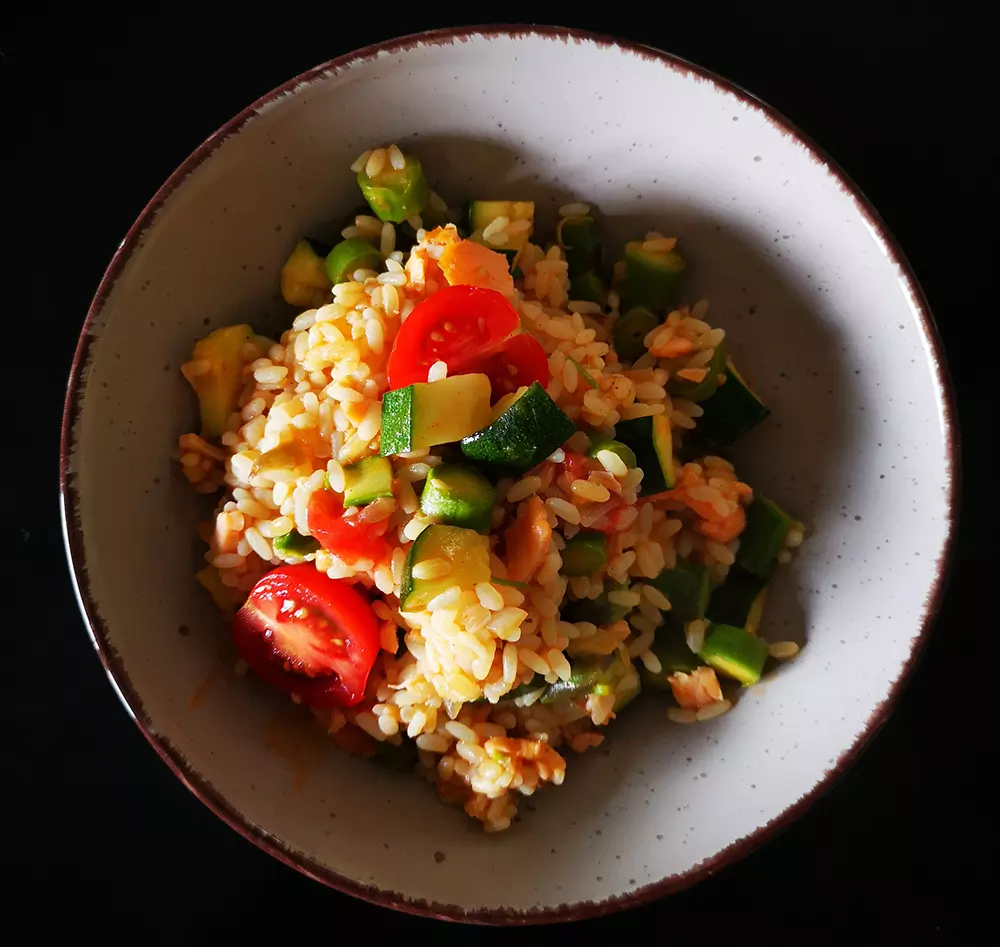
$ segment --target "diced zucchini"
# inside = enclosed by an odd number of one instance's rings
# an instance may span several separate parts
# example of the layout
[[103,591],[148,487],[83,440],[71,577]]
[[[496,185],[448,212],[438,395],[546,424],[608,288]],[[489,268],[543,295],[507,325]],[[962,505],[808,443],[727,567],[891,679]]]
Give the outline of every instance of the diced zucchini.
[[[590,216],[572,216],[560,220],[556,228],[556,239],[565,254],[571,279],[597,270],[601,261],[601,247],[595,219]],[[585,298],[576,296],[570,298]]]
[[601,278],[597,272],[591,270],[572,277],[570,281],[569,300],[576,300],[593,302],[603,306],[607,297],[605,286]]
[[675,250],[664,253],[645,249],[642,241],[634,241],[626,244],[624,257],[625,267],[625,276],[620,290],[622,298],[630,305],[641,306],[660,312],[676,305],[680,298],[683,278],[686,268],[686,260]]
[[431,470],[425,482],[420,501],[421,512],[426,516],[433,517],[446,524],[474,529],[481,533],[489,533],[491,515],[496,497],[496,491],[488,479],[476,469],[465,465],[443,464]]
[[[477,583],[490,581],[489,549],[488,538],[472,530],[446,525],[432,525],[425,528],[413,543],[405,563],[400,598],[401,608],[406,611],[416,611],[424,608],[431,599],[453,587],[472,589]],[[441,577],[430,579],[420,579],[413,576],[413,568],[420,563],[441,558],[449,563],[450,571]]]
[[563,444],[576,430],[573,423],[548,395],[539,382],[534,382],[530,387],[520,390],[519,394],[492,423],[465,437],[461,444],[462,451],[470,459],[484,463],[491,467],[514,472],[523,472],[537,465]]
[[747,571],[739,566],[734,566],[729,571],[723,584],[713,591],[706,614],[711,622],[741,627],[755,634],[758,627],[766,596],[767,578]]
[[608,593],[618,591],[627,591],[629,587],[628,583],[606,583],[605,590],[595,599],[583,599],[563,602],[560,613],[562,620],[573,623],[580,622],[589,622],[599,627],[610,624],[626,617],[632,610],[632,606],[623,606],[608,601]]
[[791,517],[775,503],[762,495],[757,493],[746,514],[746,526],[740,537],[740,545],[736,558],[737,564],[747,571],[758,576],[768,576],[774,568],[778,555],[781,551],[792,522]]
[[481,374],[464,374],[426,383],[417,383],[404,388],[387,391],[382,400],[381,453],[385,456],[422,450],[437,445],[459,441],[489,424],[492,416],[490,405],[491,388],[488,376]]
[[550,704],[562,698],[573,698],[583,696],[592,692],[595,685],[601,682],[607,666],[610,662],[598,660],[581,660],[573,662],[571,676],[567,681],[559,680],[549,685],[540,700],[541,703]]
[[[469,203],[469,223],[472,239],[487,245],[492,249],[507,253],[513,250],[515,255],[521,251],[528,242],[533,231],[535,204],[529,201],[485,201],[477,200]],[[491,242],[482,240],[482,231],[501,216],[511,222],[526,220],[531,226],[508,237],[507,242],[501,245],[496,245]]]
[[657,690],[670,691],[668,678],[677,673],[690,673],[703,664],[695,653],[691,651],[686,642],[682,624],[672,620],[657,631],[656,639],[651,650],[660,662],[662,670],[654,673],[643,667],[642,678],[646,685]]
[[191,363],[187,363],[181,370],[198,397],[202,436],[209,438],[219,437],[227,428],[230,416],[236,411],[238,399],[243,385],[244,347],[253,337],[254,333],[250,325],[240,324],[217,329],[195,344]]
[[304,309],[317,308],[330,300],[331,283],[325,272],[324,262],[328,249],[321,247],[311,240],[304,239],[299,241],[286,261],[281,271],[280,284],[283,299],[291,305]]
[[250,470],[251,478],[263,476],[277,483],[281,481],[291,482],[300,476],[304,476],[310,473],[312,468],[309,451],[301,440],[294,439],[280,444],[260,455],[253,463]]
[[638,466],[636,456],[632,449],[620,441],[593,432],[590,436],[590,445],[588,451],[588,456],[596,458],[598,453],[602,451],[610,451],[618,456],[628,468],[632,469]]
[[596,531],[582,531],[566,540],[565,548],[562,552],[562,574],[569,576],[587,576],[592,575],[604,568],[607,560],[607,540],[604,533]]
[[429,201],[429,187],[420,162],[415,156],[406,154],[404,169],[396,170],[387,162],[374,178],[369,178],[364,167],[357,173],[357,181],[367,203],[380,220],[399,223],[422,212]]
[[670,615],[682,623],[704,618],[709,601],[710,586],[708,570],[704,565],[679,558],[674,568],[663,570],[658,576],[648,581],[671,601]]
[[704,369],[707,373],[703,379],[699,381],[685,379],[674,374],[668,379],[667,386],[669,393],[673,396],[695,402],[705,401],[715,393],[719,386],[719,378],[725,371],[727,355],[724,341],[714,351],[712,359]]
[[361,237],[353,237],[340,241],[329,253],[325,262],[325,272],[329,281],[333,284],[350,281],[354,272],[359,269],[368,269],[379,270],[383,264],[380,252],[368,241]]
[[393,496],[393,474],[391,462],[383,455],[365,458],[344,468],[345,484],[343,506],[348,507],[365,505],[377,499]]
[[675,486],[676,478],[673,461],[672,438],[669,422],[664,414],[620,421],[616,427],[616,439],[628,446],[634,453],[638,466],[644,473],[640,493],[641,497],[661,493]]
[[317,551],[320,547],[319,543],[313,536],[305,536],[293,529],[287,533],[272,539],[272,545],[275,551],[282,554],[303,557]]
[[612,329],[612,337],[615,351],[620,361],[632,363],[647,352],[645,341],[647,334],[660,325],[662,320],[649,309],[641,306],[637,306],[630,309],[615,320]]
[[619,650],[613,655],[600,658],[579,659],[572,662],[570,680],[559,680],[549,685],[540,699],[540,703],[551,704],[564,699],[578,699],[593,694],[615,694],[614,710],[618,711],[638,695],[640,688],[640,680],[626,652]]
[[727,447],[748,431],[766,419],[771,413],[738,372],[730,357],[726,359],[725,381],[719,385],[713,395],[703,402],[703,414],[697,421],[697,430],[709,443],[719,448]]
[[742,628],[724,624],[712,624],[709,629],[699,655],[703,661],[718,672],[739,681],[746,686],[758,682],[769,652],[766,642]]

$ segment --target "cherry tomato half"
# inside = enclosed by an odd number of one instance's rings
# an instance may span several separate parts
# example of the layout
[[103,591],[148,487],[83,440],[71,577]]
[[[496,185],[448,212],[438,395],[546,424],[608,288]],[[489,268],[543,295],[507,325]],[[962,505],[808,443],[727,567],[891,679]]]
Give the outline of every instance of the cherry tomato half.
[[279,567],[260,579],[233,620],[233,639],[243,659],[256,676],[284,693],[297,695],[305,705],[319,708],[352,706],[363,699],[367,681],[380,647],[378,626],[365,597],[353,586],[342,580],[335,580],[318,571],[311,562]]
[[360,560],[368,560],[376,564],[386,561],[391,555],[391,547],[383,537],[388,528],[389,522],[387,518],[375,523],[366,523],[357,516],[345,517],[341,496],[329,490],[317,490],[311,496],[308,508],[308,523],[310,532],[321,545],[351,567]]
[[548,358],[541,344],[529,333],[520,330],[505,341],[501,350],[483,361],[473,369],[465,368],[466,372],[475,370],[487,374],[491,381],[492,397],[494,403],[504,395],[537,381],[546,387],[549,380]]

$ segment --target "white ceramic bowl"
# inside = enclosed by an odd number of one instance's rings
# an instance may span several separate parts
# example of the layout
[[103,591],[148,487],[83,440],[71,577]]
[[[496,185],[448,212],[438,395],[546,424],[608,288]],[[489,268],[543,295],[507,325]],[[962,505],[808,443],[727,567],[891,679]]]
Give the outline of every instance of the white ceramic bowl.
[[[938,606],[954,516],[955,443],[947,377],[931,316],[907,264],[871,206],[832,163],[771,109],[718,77],[657,51],[562,29],[444,31],[382,44],[319,67],[262,98],[209,139],[166,182],[125,238],[98,290],[79,345],[68,394],[63,436],[63,505],[68,545],[85,619],[113,684],[151,743],[184,782],[224,819],[267,851],[322,881],[384,905],[441,916],[496,922],[566,919],[612,910],[685,886],[746,852],[804,809],[849,764],[888,712]],[[802,655],[746,694],[729,716],[692,728],[668,724],[663,703],[651,698],[613,727],[607,749],[572,759],[565,785],[535,797],[511,832],[493,838],[414,779],[336,753],[280,699],[247,679],[212,671],[231,664],[225,630],[192,576],[200,555],[193,528],[204,506],[178,475],[170,455],[177,435],[192,427],[195,405],[177,367],[206,329],[233,321],[290,319],[276,292],[278,270],[298,235],[321,233],[358,203],[349,164],[364,147],[392,140],[408,143],[421,157],[439,191],[456,200],[482,195],[535,198],[544,218],[571,196],[597,202],[618,240],[656,225],[684,239],[696,295],[706,294],[739,359],[775,412],[740,448],[746,477],[806,521],[811,537],[770,600],[765,634],[805,641]]]

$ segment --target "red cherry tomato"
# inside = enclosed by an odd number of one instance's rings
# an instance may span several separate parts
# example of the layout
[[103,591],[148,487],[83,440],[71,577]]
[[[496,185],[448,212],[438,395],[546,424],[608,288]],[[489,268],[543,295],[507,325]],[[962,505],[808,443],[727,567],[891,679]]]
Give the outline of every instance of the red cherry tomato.
[[365,597],[346,581],[330,579],[309,562],[277,568],[263,577],[255,586],[233,621],[233,637],[239,652],[255,675],[280,691],[298,696],[305,705],[319,708],[352,706],[363,699],[367,681],[380,647],[378,626]]
[[308,509],[308,524],[310,532],[321,545],[348,565],[353,565],[360,560],[369,560],[377,564],[386,561],[391,555],[391,547],[383,537],[389,526],[388,518],[368,525],[357,516],[345,518],[341,499],[338,494],[328,490],[317,490],[311,496]]
[[588,476],[588,472],[591,465],[588,458],[584,454],[564,449],[565,457],[562,463],[566,473],[570,480],[584,479]]
[[494,402],[505,394],[538,381],[547,386],[549,378],[548,361],[543,348],[533,336],[521,330],[519,315],[504,296],[495,290],[472,286],[456,285],[438,291],[415,308],[397,334],[387,365],[389,388],[394,389],[426,381],[428,370],[435,361],[441,360],[447,363],[450,375],[482,372],[490,377]]
[[485,360],[473,370],[485,373],[490,378],[493,402],[499,400],[502,396],[538,381],[545,387],[548,383],[550,376],[548,365],[548,358],[541,344],[529,333],[521,331],[508,338],[499,352]]
[[419,382],[426,382],[428,370],[435,361],[442,360],[448,364],[450,374],[463,374],[472,370],[464,367],[467,362],[486,357],[500,350],[505,340],[520,328],[520,321],[516,312],[504,296],[495,290],[463,285],[456,285],[439,290],[418,305],[404,322],[397,335],[387,365],[389,388],[395,389]]

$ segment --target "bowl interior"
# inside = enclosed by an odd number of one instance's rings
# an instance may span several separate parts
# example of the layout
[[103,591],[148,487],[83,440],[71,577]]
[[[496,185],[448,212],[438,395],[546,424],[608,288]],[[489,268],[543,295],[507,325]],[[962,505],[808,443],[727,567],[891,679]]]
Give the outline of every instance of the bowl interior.
[[[81,593],[121,689],[156,741],[221,808],[245,821],[255,838],[281,848],[316,876],[340,875],[352,889],[444,913],[544,910],[627,895],[666,879],[681,880],[806,797],[867,730],[907,663],[937,583],[949,528],[950,448],[940,373],[909,284],[874,225],[836,175],[764,110],[697,73],[654,54],[583,39],[526,33],[410,42],[340,64],[268,100],[189,162],[160,204],[126,243],[109,289],[96,309],[71,432],[67,513]],[[532,197],[544,223],[569,198],[593,201],[605,217],[609,249],[652,227],[680,236],[692,267],[693,296],[711,300],[710,319],[728,330],[731,351],[775,413],[736,452],[745,478],[806,521],[810,536],[796,563],[782,575],[767,607],[763,635],[804,642],[803,655],[742,696],[734,712],[706,726],[669,725],[660,699],[641,700],[617,721],[604,748],[571,760],[565,785],[522,802],[521,821],[502,837],[485,836],[462,812],[444,807],[425,783],[334,752],[303,716],[253,682],[234,675],[226,630],[192,577],[203,552],[193,530],[210,505],[190,492],[170,457],[177,436],[195,426],[195,403],[177,368],[198,336],[237,319],[279,332],[294,314],[277,297],[277,271],[299,235],[333,235],[359,198],[348,165],[366,147],[393,140],[411,146],[451,204],[475,197]]]

